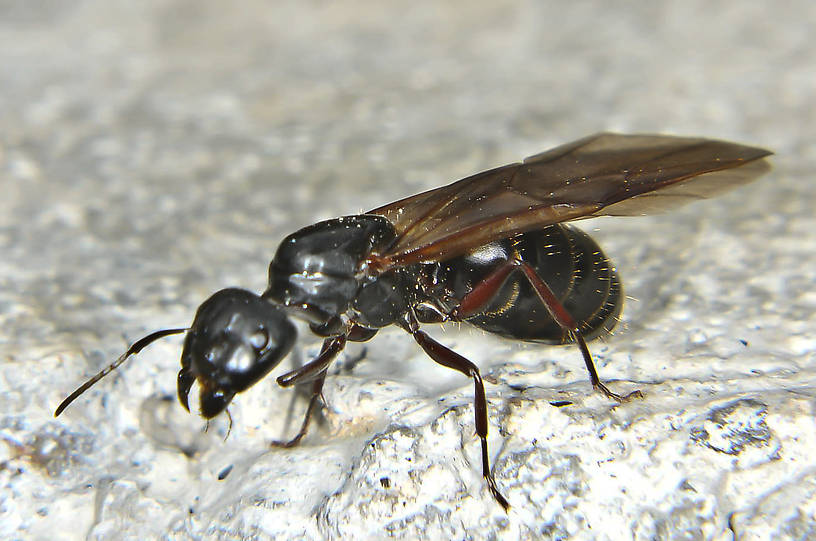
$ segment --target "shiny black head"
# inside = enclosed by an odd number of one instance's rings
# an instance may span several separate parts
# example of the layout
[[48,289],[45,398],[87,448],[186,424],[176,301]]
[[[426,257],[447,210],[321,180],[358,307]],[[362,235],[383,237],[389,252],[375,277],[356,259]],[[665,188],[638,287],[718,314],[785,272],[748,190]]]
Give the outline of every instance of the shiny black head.
[[188,395],[194,382],[200,384],[200,414],[206,418],[212,418],[225,409],[235,394],[245,390],[262,378],[288,354],[296,338],[296,330],[280,307],[248,291],[237,289],[224,289],[214,294],[199,307],[191,327],[159,330],[139,339],[115,361],[87,381],[67,397],[56,409],[55,416],[59,416],[72,402],[100,380],[148,345],[166,336],[187,332],[177,384],[179,401],[189,412]]
[[239,289],[224,289],[214,294],[200,306],[185,339],[177,385],[179,401],[189,410],[188,395],[193,383],[197,381],[200,387],[200,414],[209,419],[223,411],[236,394],[245,390],[262,378],[280,362],[290,351],[296,337],[296,330],[281,308],[248,291]]

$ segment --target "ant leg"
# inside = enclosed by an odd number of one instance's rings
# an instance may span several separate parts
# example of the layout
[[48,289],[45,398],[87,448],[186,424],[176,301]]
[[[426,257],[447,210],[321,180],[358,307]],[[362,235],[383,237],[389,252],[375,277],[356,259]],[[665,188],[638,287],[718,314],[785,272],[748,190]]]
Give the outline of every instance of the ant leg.
[[587,369],[589,373],[592,386],[607,397],[622,403],[634,398],[643,398],[641,390],[635,390],[624,396],[611,392],[600,380],[589,350],[580,327],[531,265],[520,260],[518,264],[526,277],[535,290],[541,300],[555,320],[579,346]]
[[499,491],[490,468],[487,442],[488,426],[488,417],[486,397],[483,382],[478,367],[464,357],[439,343],[418,328],[416,320],[408,321],[407,329],[420,346],[431,359],[440,364],[458,371],[469,377],[473,378],[475,390],[474,404],[476,432],[481,441],[481,448],[483,475],[491,493],[498,503],[507,511],[511,505]]
[[312,383],[311,397],[301,426],[297,434],[291,440],[274,440],[269,443],[270,447],[290,448],[298,445],[306,433],[312,416],[318,404],[318,400],[322,400],[322,389],[326,374],[325,369]]
[[624,396],[614,393],[601,382],[579,324],[573,318],[551,290],[529,263],[518,259],[511,259],[496,269],[477,285],[463,298],[458,307],[451,312],[451,318],[455,320],[461,320],[478,313],[480,309],[490,301],[515,269],[521,270],[554,320],[577,344],[582,354],[593,388],[610,398],[619,402],[627,401],[633,398],[643,398],[641,390],[636,390]]
[[298,432],[293,438],[287,441],[283,440],[275,440],[270,442],[270,447],[277,447],[290,448],[298,445],[306,433],[312,416],[318,405],[318,400],[324,401],[322,395],[322,390],[328,367],[345,345],[346,339],[345,335],[341,335],[324,340],[320,354],[313,360],[299,368],[277,378],[277,382],[285,388],[299,383],[312,382],[311,395],[304,419]]
[[333,360],[343,349],[346,343],[346,335],[339,335],[324,340],[320,353],[316,358],[300,367],[278,377],[276,380],[279,385],[285,388],[300,383],[313,380],[326,370]]

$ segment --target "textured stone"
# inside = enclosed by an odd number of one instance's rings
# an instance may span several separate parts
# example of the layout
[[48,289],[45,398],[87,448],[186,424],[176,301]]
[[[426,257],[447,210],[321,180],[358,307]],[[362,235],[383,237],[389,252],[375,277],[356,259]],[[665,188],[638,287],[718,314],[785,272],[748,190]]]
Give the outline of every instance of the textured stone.
[[[0,2],[0,401],[0,537],[11,539],[228,538],[713,539],[809,538],[814,532],[814,375],[816,343],[814,144],[814,3],[797,1],[770,10],[766,2],[548,3],[509,0],[489,3],[343,2],[91,1]],[[87,393],[55,421],[52,410],[68,392],[150,330],[190,324],[195,308],[213,291],[230,285],[262,290],[268,262],[284,235],[320,219],[352,214],[603,129],[721,137],[775,149],[776,169],[769,177],[733,193],[662,216],[585,222],[619,269],[630,299],[615,335],[590,344],[601,374],[615,391],[643,390],[645,399],[616,406],[591,391],[577,348],[515,344],[454,327],[428,331],[483,367],[490,406],[490,442],[496,480],[513,507],[508,515],[490,498],[481,476],[470,381],[425,359],[408,335],[395,329],[378,334],[357,364],[357,345],[335,366],[324,390],[329,406],[299,449],[269,450],[265,442],[295,431],[306,403],[277,388],[271,377],[237,399],[226,417],[206,425],[174,403],[180,339],[158,342]],[[319,344],[303,326],[294,359],[315,356]]]

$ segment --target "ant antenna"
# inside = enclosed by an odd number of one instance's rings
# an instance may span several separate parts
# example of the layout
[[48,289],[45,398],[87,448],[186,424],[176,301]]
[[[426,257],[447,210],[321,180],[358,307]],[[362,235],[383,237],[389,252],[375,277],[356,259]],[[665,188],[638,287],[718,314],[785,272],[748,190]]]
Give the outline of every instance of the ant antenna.
[[125,353],[121,355],[118,359],[91,378],[78,388],[65,399],[62,402],[55,411],[54,416],[59,416],[73,401],[96,383],[118,367],[123,363],[131,356],[139,353],[145,347],[155,341],[166,336],[183,333],[189,330],[189,328],[179,328],[175,329],[164,329],[150,334],[133,343]]

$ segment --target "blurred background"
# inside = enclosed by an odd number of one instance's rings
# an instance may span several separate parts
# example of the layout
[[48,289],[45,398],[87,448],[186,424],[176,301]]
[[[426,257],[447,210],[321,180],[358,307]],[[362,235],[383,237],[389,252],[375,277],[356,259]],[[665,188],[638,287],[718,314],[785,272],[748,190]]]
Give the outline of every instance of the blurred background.
[[[511,0],[490,2],[258,1],[4,1],[0,1],[0,475],[0,536],[11,539],[220,538],[549,538],[573,539],[805,537],[814,530],[816,479],[813,475],[816,227],[814,215],[816,6],[806,1],[550,2]],[[617,406],[592,393],[576,348],[521,345],[454,328],[428,331],[481,366],[489,384],[494,475],[514,508],[506,515],[491,499],[481,479],[469,381],[426,360],[405,333],[389,329],[339,360],[326,386],[327,409],[300,449],[269,451],[264,443],[295,431],[306,403],[268,379],[237,399],[227,419],[205,424],[173,402],[181,338],[159,342],[84,395],[56,421],[52,411],[63,397],[149,331],[189,324],[196,308],[212,291],[232,285],[262,291],[269,261],[284,235],[321,219],[357,213],[601,130],[705,136],[742,142],[775,150],[775,170],[766,178],[726,196],[659,217],[596,220],[584,223],[616,263],[630,298],[616,334],[591,345],[601,374],[617,390],[643,389],[644,401]],[[302,362],[317,353],[319,343],[304,326],[293,360]]]

